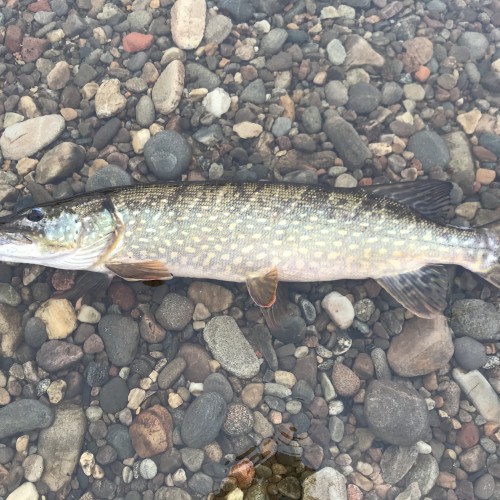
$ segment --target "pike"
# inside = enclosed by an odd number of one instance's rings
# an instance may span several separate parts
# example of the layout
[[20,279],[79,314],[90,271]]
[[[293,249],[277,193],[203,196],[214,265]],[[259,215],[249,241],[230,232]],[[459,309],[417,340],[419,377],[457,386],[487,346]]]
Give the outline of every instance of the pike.
[[275,303],[278,281],[305,282],[373,278],[392,296],[415,315],[426,318],[442,314],[447,305],[448,275],[445,265],[456,264],[475,272],[496,286],[500,286],[500,236],[491,228],[464,229],[447,225],[442,217],[449,212],[451,183],[434,180],[366,188],[338,189],[312,185],[266,183],[194,182],[141,185],[108,189],[75,196],[66,200],[44,203],[0,219],[0,261],[38,264],[63,269],[92,271],[133,281],[166,280],[174,276],[244,282],[254,302],[264,308],[269,308]]

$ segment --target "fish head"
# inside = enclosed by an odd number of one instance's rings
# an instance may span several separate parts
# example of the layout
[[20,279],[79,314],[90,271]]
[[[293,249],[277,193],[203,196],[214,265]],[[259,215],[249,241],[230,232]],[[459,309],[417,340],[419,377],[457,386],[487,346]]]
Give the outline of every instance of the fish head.
[[99,258],[101,254],[111,243],[116,227],[113,211],[108,207],[105,199],[94,199],[86,196],[58,202],[47,203],[22,210],[15,214],[0,219],[0,260],[44,265],[66,269],[89,269]]

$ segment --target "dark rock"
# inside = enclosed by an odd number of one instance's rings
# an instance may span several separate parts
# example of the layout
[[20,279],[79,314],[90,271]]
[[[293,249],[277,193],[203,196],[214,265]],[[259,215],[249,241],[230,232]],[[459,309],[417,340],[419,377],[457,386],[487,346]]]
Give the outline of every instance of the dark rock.
[[124,317],[114,314],[110,314],[102,317],[98,325],[98,330],[103,340],[109,360],[117,366],[125,366],[131,363],[136,354],[139,341],[139,329],[137,324],[131,317]]
[[471,370],[478,369],[485,365],[488,360],[484,345],[473,338],[469,337],[459,337],[454,342],[454,356],[459,366],[466,370]]
[[127,406],[129,389],[126,382],[120,377],[114,377],[101,388],[99,396],[100,405],[104,412],[113,414],[119,412]]
[[415,391],[395,382],[389,381],[375,380],[370,383],[366,392],[365,403],[365,414],[370,428],[376,436],[392,444],[411,445],[427,436],[429,429],[429,419],[427,407],[424,399]]
[[466,336],[471,337],[477,340],[494,340],[496,341],[500,339],[500,314],[496,309],[494,305],[477,299],[456,300],[451,307],[451,320],[450,325],[452,329],[457,336]]
[[416,158],[421,162],[424,170],[426,173],[432,167],[446,167],[450,160],[450,154],[447,146],[443,139],[434,131],[427,130],[423,130],[411,136],[408,145],[408,150],[414,153]]
[[183,174],[190,163],[192,152],[189,144],[184,137],[174,130],[168,130],[158,133],[149,139],[144,148],[144,157],[149,169],[159,180],[171,180],[178,179]]
[[132,180],[129,174],[120,167],[115,165],[109,164],[100,169],[92,176],[88,180],[86,186],[86,191],[90,192],[101,189],[115,187],[126,186],[132,184]]
[[194,448],[200,448],[208,444],[216,438],[225,420],[227,409],[226,403],[221,395],[217,393],[207,393],[201,395],[191,403],[187,410],[181,425],[181,434],[183,442],[188,446]]
[[29,432],[38,429],[45,428],[51,425],[54,419],[54,412],[51,408],[36,400],[26,399],[19,399],[7,405],[0,409],[0,440],[16,434]]
[[381,93],[376,87],[365,82],[359,82],[349,87],[349,96],[348,107],[360,114],[367,114],[375,110],[381,101]]
[[368,159],[372,156],[370,151],[362,140],[353,126],[343,119],[338,117],[328,119],[324,125],[324,130],[330,140],[333,144],[335,149],[344,162],[344,164],[348,169],[353,170],[363,167]]

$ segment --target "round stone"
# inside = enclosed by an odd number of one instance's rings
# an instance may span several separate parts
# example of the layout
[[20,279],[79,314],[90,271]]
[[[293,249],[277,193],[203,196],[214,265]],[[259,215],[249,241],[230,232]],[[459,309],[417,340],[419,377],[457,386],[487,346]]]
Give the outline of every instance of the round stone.
[[161,180],[173,180],[179,178],[185,171],[191,161],[192,151],[190,146],[184,137],[174,130],[167,130],[156,134],[148,140],[144,147],[144,156],[147,166],[156,177]]
[[194,310],[194,304],[187,298],[178,294],[170,293],[165,296],[155,314],[157,320],[166,330],[179,331],[183,330],[192,319]]
[[225,433],[231,436],[235,436],[247,434],[252,429],[254,422],[253,414],[245,405],[238,403],[234,403],[229,405],[228,404],[226,418],[223,427]]
[[156,463],[152,460],[148,458],[146,458],[140,463],[139,468],[139,472],[142,478],[146,479],[147,480],[152,479],[156,476],[157,472],[157,467]]
[[379,90],[372,85],[365,82],[359,82],[349,87],[349,96],[348,107],[360,114],[367,114],[375,110],[381,101],[381,94]]

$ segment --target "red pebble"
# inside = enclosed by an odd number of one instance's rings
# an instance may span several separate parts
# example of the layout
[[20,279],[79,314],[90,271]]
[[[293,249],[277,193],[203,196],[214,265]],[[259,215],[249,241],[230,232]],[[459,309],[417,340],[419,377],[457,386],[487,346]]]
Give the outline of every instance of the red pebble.
[[132,289],[123,282],[116,282],[111,284],[108,290],[108,296],[113,303],[119,306],[122,310],[126,311],[130,310],[134,307],[135,303],[135,295]]
[[24,62],[33,62],[40,58],[42,54],[47,46],[49,42],[45,39],[25,36],[22,43],[21,55]]
[[4,44],[10,52],[14,53],[21,51],[21,44],[23,35],[22,31],[20,27],[16,25],[9,25],[6,30]]
[[479,430],[477,426],[472,422],[468,422],[463,424],[462,428],[457,432],[456,441],[457,445],[464,449],[468,449],[473,447],[479,442],[480,436]]
[[38,0],[28,5],[27,9],[31,12],[35,13],[38,12],[42,11],[51,12],[51,8],[49,3],[48,0]]
[[147,49],[151,47],[154,41],[153,35],[149,34],[144,34],[133,32],[128,34],[123,37],[123,48],[126,52],[133,53],[139,52]]
[[57,269],[52,276],[51,280],[52,284],[55,290],[60,291],[66,291],[71,289],[75,282],[76,271],[72,271]]

